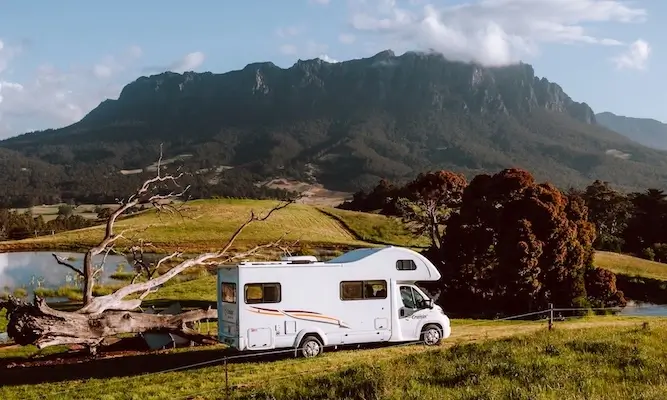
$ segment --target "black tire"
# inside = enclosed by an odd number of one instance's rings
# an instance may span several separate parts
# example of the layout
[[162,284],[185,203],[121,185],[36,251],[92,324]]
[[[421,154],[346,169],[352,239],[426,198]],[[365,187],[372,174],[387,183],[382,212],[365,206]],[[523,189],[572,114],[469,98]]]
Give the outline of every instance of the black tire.
[[315,357],[319,355],[324,351],[324,347],[321,341],[317,336],[312,335],[308,335],[303,338],[299,347],[299,351],[301,355],[306,358],[310,358]]
[[441,343],[443,334],[441,328],[434,324],[428,324],[422,328],[421,340],[425,345],[430,346],[436,346]]

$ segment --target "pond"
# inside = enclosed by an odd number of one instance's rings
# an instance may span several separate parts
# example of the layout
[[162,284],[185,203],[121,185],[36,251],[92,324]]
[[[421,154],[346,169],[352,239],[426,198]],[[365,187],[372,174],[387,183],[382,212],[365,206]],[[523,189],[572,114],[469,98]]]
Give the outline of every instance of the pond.
[[661,304],[637,303],[629,301],[627,305],[618,315],[631,316],[667,316],[667,305]]
[[[13,294],[17,290],[25,293],[28,300],[32,300],[36,288],[55,289],[65,286],[81,287],[81,282],[75,279],[78,274],[64,266],[57,264],[51,252],[14,252],[10,253],[0,253],[0,294],[5,293]],[[118,284],[122,282],[110,277],[116,272],[131,272],[132,270],[127,258],[123,256],[109,255],[102,270],[97,276],[97,282],[103,284],[114,283]],[[84,253],[56,252],[58,256],[78,268],[82,268]],[[103,254],[94,258],[94,265],[99,266],[104,258]],[[50,302],[68,300],[65,298],[46,298]]]

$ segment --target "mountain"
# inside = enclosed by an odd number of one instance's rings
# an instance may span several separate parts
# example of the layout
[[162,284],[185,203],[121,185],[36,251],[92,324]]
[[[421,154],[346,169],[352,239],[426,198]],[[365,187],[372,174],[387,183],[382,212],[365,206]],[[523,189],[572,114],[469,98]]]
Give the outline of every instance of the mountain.
[[[667,153],[645,147],[600,125],[589,105],[572,100],[558,84],[537,77],[528,63],[498,68],[448,61],[439,54],[410,52],[398,56],[387,50],[370,57],[332,64],[318,59],[297,61],[292,67],[283,69],[269,62],[248,64],[244,69],[221,74],[184,72],[141,77],[124,87],[118,99],[104,101],[80,121],[62,129],[33,132],[0,142],[0,146],[32,160],[48,163],[62,173],[50,182],[61,196],[99,202],[123,195],[140,180],[158,155],[159,144],[163,141],[170,168],[178,166],[189,172],[197,196],[217,194],[256,196],[257,181],[279,177],[321,183],[329,189],[351,191],[374,185],[380,177],[398,181],[412,178],[420,171],[438,168],[451,169],[471,175],[513,166],[528,168],[541,180],[549,180],[562,187],[587,185],[594,179],[604,179],[628,190],[663,186],[667,179]],[[21,187],[8,186],[10,192],[20,193]]]
[[609,112],[596,114],[597,123],[605,127],[621,134],[643,145],[654,148],[663,150],[667,150],[667,124],[661,122],[654,119],[619,116]]

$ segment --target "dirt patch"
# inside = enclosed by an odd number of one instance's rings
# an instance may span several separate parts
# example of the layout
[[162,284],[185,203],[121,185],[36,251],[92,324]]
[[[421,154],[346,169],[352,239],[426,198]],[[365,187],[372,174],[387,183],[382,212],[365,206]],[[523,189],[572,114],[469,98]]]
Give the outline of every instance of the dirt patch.
[[301,193],[305,196],[299,202],[303,204],[307,204],[317,206],[335,206],[352,197],[352,193],[346,192],[334,191],[324,188],[321,184],[317,184],[287,179],[282,179],[275,179],[268,181],[259,183],[258,185],[273,188],[293,191]]

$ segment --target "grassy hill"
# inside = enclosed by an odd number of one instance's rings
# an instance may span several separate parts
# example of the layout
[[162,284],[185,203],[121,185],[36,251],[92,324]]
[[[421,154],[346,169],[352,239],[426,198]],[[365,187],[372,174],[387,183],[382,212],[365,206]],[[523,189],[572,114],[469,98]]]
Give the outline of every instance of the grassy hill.
[[[301,204],[293,204],[275,213],[267,221],[257,222],[247,227],[237,241],[237,250],[253,246],[259,243],[275,240],[284,235],[287,242],[299,240],[299,246],[306,248],[333,249],[383,244],[414,246],[424,246],[428,243],[425,238],[414,238],[410,231],[395,218],[374,214],[344,211],[329,207],[317,207]],[[247,219],[252,211],[258,214],[267,212],[279,202],[268,200],[195,200],[182,207],[181,214],[159,214],[151,210],[142,214],[117,221],[117,233],[127,228],[132,230],[127,236],[149,240],[160,251],[172,251],[179,250],[187,252],[205,251],[219,249],[239,226]],[[36,250],[41,249],[75,250],[95,244],[103,235],[103,225],[24,240],[0,242],[0,251]]]
[[[235,249],[240,250],[285,236],[286,242],[299,240],[297,251],[316,253],[322,255],[339,253],[353,247],[372,246],[387,244],[417,248],[429,245],[426,237],[416,237],[398,219],[375,214],[341,210],[330,207],[319,207],[302,204],[293,204],[275,213],[269,220],[255,223],[247,228],[237,241]],[[226,199],[222,200],[195,200],[183,206],[182,215],[160,215],[151,210],[137,216],[129,217],[118,222],[116,230],[133,229],[127,236],[149,240],[159,252],[169,252],[177,250],[188,252],[198,252],[219,249],[253,210],[257,213],[269,211],[278,202],[269,200],[245,200]],[[103,235],[103,226],[89,228],[19,241],[0,242],[0,251],[41,250],[77,250],[97,243]],[[667,265],[616,253],[596,252],[595,264],[619,274],[667,280]]]
[[[557,322],[555,331],[548,332],[545,322],[516,322],[453,320],[453,335],[436,349],[415,345],[356,351],[326,352],[317,359],[289,359],[267,362],[250,360],[227,365],[231,398],[316,399],[470,399],[474,398],[495,399],[553,399],[557,393],[559,398],[588,399],[659,398],[667,390],[666,373],[667,342],[663,340],[667,330],[667,321],[663,318],[586,317],[575,321]],[[125,399],[130,392],[134,398],[151,399],[225,399],[225,367],[220,363],[166,373],[144,374],[219,358],[223,352],[215,349],[191,350],[180,349],[89,363],[85,371],[75,366],[62,366],[83,375],[110,374],[117,377],[82,379],[75,376],[62,382],[0,387],[0,397],[7,400],[46,397],[56,399]],[[642,330],[642,323],[648,320],[648,328]],[[104,368],[114,362],[114,371]]]

